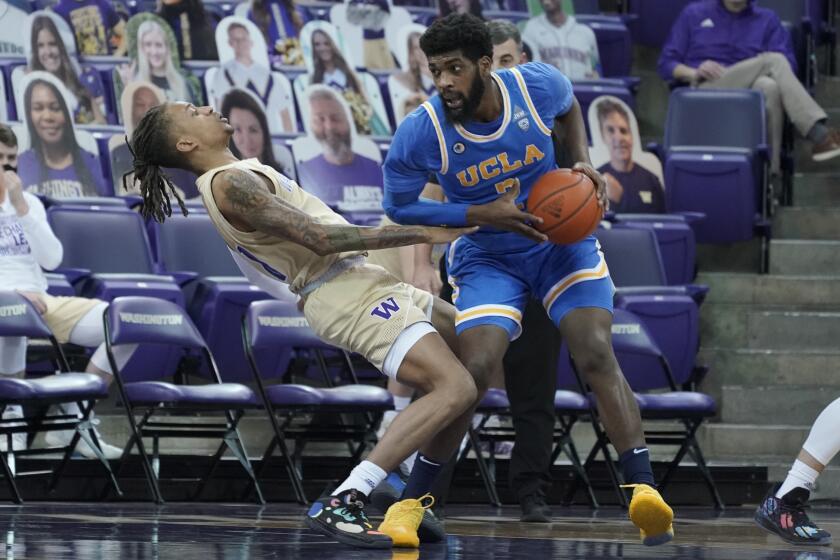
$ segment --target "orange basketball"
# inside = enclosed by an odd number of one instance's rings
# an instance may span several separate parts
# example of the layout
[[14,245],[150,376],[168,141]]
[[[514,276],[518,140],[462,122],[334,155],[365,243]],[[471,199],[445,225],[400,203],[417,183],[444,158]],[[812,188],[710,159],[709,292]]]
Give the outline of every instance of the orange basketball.
[[540,177],[532,187],[527,202],[527,211],[543,219],[543,223],[537,226],[538,230],[546,234],[551,242],[558,244],[571,244],[579,241],[591,234],[596,228],[603,217],[603,213],[596,196],[596,187],[590,178],[583,173],[566,169],[555,169]]

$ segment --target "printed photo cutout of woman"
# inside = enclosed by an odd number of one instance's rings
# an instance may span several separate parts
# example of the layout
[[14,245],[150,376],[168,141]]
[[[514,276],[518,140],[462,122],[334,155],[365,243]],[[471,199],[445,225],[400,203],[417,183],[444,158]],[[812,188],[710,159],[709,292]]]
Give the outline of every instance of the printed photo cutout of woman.
[[[75,99],[74,121],[78,124],[108,124],[104,85],[98,71],[94,67],[79,64],[68,24],[56,14],[46,11],[38,11],[29,15],[25,23],[25,32],[28,39],[25,48],[27,67],[13,70],[12,78],[16,91],[22,91],[19,81],[22,73],[37,71],[48,72],[56,77]],[[72,42],[66,43],[68,36]]]
[[227,118],[234,130],[230,145],[231,151],[240,159],[256,158],[262,163],[275,169],[287,177],[295,179],[296,175],[290,150],[278,142],[272,142],[271,136],[264,108],[261,103],[252,92],[242,89],[231,89],[226,93],[221,104],[220,113]]
[[19,157],[18,172],[26,191],[36,194],[58,197],[106,196],[111,194],[102,174],[95,142],[88,134],[87,150],[81,146],[81,133],[77,136],[72,117],[73,99],[61,82],[54,76],[46,72],[32,72],[25,76],[21,114],[25,121],[25,133],[20,141],[22,152]]

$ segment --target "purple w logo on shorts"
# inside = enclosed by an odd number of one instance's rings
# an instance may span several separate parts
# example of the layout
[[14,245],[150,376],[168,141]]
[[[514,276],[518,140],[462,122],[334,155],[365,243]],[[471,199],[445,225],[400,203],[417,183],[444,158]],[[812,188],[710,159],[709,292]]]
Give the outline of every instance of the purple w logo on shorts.
[[371,311],[371,316],[375,315],[387,320],[391,318],[392,313],[396,313],[400,308],[393,297],[392,297],[387,300],[383,301]]

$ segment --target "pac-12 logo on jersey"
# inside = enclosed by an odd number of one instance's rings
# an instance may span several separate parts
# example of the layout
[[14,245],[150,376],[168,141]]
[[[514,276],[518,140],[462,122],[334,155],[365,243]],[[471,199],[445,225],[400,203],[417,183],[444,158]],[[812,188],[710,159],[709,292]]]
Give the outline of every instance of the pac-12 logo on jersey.
[[400,308],[393,297],[391,297],[386,300],[381,302],[371,310],[370,316],[377,316],[386,320],[391,318],[392,314],[400,310]]

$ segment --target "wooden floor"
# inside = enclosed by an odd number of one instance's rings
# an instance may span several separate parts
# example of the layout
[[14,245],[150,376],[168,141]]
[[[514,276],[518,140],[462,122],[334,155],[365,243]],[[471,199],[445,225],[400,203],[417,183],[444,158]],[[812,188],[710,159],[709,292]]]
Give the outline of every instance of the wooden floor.
[[[730,509],[720,516],[707,509],[678,508],[674,543],[650,549],[639,544],[638,534],[626,518],[626,513],[614,507],[599,510],[554,508],[555,522],[549,525],[522,524],[517,521],[518,509],[508,507],[498,511],[486,506],[450,506],[446,512],[447,542],[423,547],[418,551],[373,551],[348,548],[303,528],[301,521],[303,509],[293,504],[273,504],[265,507],[217,504],[168,504],[160,509],[150,504],[32,503],[22,506],[0,506],[0,534],[5,536],[5,550],[0,550],[0,557],[17,560],[28,559],[126,560],[145,559],[208,560],[282,559],[287,560],[376,559],[487,559],[587,559],[634,558],[732,560],[772,559],[777,560],[815,560],[834,557],[831,547],[805,549],[786,544],[752,524],[752,508]],[[840,536],[840,509],[814,509],[811,516],[827,530]]]

